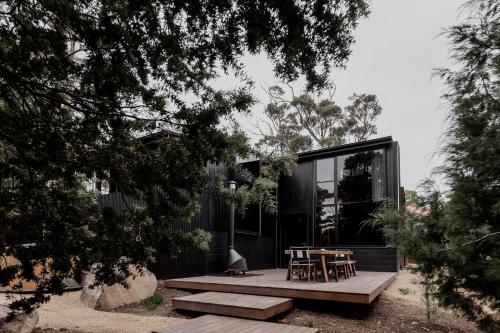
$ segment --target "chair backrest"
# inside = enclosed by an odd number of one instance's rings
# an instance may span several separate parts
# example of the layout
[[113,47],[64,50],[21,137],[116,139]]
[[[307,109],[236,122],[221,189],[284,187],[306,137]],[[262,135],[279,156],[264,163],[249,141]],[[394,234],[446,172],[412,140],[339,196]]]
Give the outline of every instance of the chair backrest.
[[290,247],[291,259],[310,259],[310,255],[309,248],[305,247]]
[[[345,259],[350,260],[350,255],[346,254],[336,254],[336,259],[341,259],[341,260]],[[343,251],[349,251],[351,250],[345,249],[338,249],[336,250]]]

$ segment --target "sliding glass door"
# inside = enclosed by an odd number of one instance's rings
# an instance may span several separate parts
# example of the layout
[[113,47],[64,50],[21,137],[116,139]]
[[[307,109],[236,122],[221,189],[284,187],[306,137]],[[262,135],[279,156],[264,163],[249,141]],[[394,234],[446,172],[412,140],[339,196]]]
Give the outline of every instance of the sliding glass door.
[[315,246],[340,246],[355,245],[378,246],[385,245],[385,240],[381,232],[366,226],[362,227],[362,222],[368,219],[376,206],[380,204],[386,195],[386,174],[384,150],[380,149],[333,157],[316,161],[316,182],[315,229]]

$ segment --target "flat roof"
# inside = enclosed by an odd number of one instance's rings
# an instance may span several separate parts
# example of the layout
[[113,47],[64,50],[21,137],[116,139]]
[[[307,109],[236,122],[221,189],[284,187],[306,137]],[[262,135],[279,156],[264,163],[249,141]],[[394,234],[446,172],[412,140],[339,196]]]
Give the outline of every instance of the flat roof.
[[389,144],[394,142],[391,135],[384,137],[363,141],[358,142],[339,145],[334,146],[325,148],[317,149],[304,152],[298,153],[299,160],[316,158],[321,157],[335,155],[347,151],[357,150]]
[[[358,142],[337,145],[325,148],[316,149],[298,153],[297,155],[300,160],[312,159],[330,156],[339,154],[339,153],[356,150],[361,150],[372,147],[380,146],[394,142],[391,136],[387,136]],[[169,136],[178,137],[180,133],[169,130],[163,130],[161,131],[142,136],[137,138],[146,144],[159,142],[160,138]],[[260,160],[256,156],[252,155],[245,158],[238,158],[236,163],[242,163],[256,161]]]

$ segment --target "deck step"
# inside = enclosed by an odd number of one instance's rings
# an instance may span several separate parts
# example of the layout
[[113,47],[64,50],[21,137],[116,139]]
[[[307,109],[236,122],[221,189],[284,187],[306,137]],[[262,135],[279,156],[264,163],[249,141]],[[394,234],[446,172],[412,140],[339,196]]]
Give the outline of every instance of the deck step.
[[286,311],[293,307],[293,299],[289,298],[276,297],[220,292],[206,292],[187,296],[174,298],[172,301],[172,308],[214,314],[245,318],[260,320],[265,320],[273,316]]
[[289,333],[314,333],[318,332],[318,329],[313,328],[293,326],[260,321],[212,315],[206,315],[170,326],[163,329],[155,330],[152,333],[235,333],[239,333],[243,331],[246,333],[266,333],[270,332]]

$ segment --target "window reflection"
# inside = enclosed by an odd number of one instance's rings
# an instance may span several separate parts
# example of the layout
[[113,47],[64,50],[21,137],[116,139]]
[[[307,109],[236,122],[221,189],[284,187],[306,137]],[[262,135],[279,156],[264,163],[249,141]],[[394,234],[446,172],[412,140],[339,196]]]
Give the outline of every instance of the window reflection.
[[334,183],[335,182],[331,181],[330,182],[326,182],[320,183],[317,184],[317,201],[319,205],[335,204],[334,203]]
[[336,242],[336,219],[335,196],[334,169],[334,158],[329,158],[316,161],[316,173],[317,177],[316,190],[316,214],[315,235],[316,243],[320,246],[334,246]]
[[334,159],[332,158],[328,158],[326,159],[321,159],[316,161],[316,166],[317,174],[316,181],[319,182],[333,181],[334,179]]
[[[374,209],[385,198],[385,161],[384,150],[380,149],[335,157],[316,161],[316,192],[315,243],[320,246],[369,245],[385,245],[385,239],[381,232],[368,227],[361,227],[362,222],[369,219]],[[336,179],[333,178],[336,172]]]
[[323,207],[317,207],[317,225],[319,232],[318,234],[320,246],[334,246],[336,242],[336,211],[335,206],[327,206]]
[[361,223],[369,218],[375,207],[379,201],[383,200],[385,193],[385,164],[383,150],[376,150],[374,151],[364,152],[342,156],[339,156],[337,162],[338,167],[337,171],[338,181],[338,221],[339,245],[384,245],[384,236],[378,231],[366,226],[361,229]]

